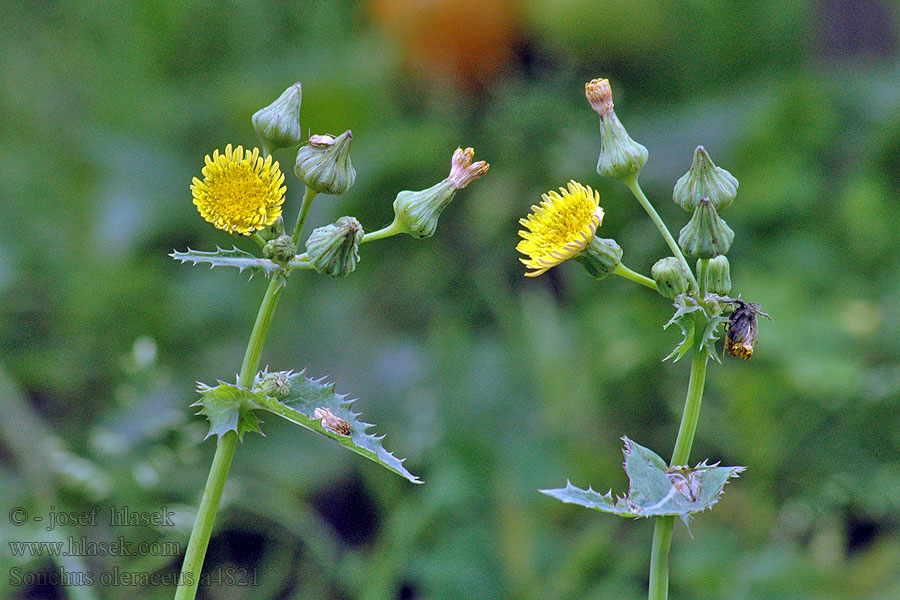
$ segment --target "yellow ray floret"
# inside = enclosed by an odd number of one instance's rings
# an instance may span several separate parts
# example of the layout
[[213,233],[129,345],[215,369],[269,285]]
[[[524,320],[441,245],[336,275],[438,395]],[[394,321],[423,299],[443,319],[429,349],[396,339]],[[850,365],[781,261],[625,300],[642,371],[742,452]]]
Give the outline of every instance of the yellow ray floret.
[[203,218],[218,228],[228,232],[249,235],[272,224],[280,216],[285,198],[284,176],[277,161],[273,161],[271,156],[262,158],[258,149],[244,150],[241,145],[234,149],[228,143],[222,155],[217,148],[211,157],[207,154],[202,172],[204,179],[193,178],[191,188],[193,200]]
[[519,235],[523,238],[515,248],[528,258],[519,258],[530,271],[525,276],[534,277],[582,252],[593,237],[602,220],[604,213],[599,204],[599,193],[574,181],[570,181],[565,188],[560,188],[560,193],[552,191],[542,195],[542,200],[539,206],[531,206],[532,213],[518,222],[528,230],[520,230]]

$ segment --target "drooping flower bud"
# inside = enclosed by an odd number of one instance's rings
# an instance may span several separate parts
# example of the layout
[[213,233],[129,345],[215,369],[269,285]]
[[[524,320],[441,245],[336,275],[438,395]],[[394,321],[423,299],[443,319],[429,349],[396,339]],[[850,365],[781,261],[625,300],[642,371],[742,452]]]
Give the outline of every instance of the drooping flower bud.
[[722,255],[710,259],[707,265],[707,275],[706,288],[708,292],[720,295],[727,295],[730,291],[732,286],[730,274],[730,267],[729,262],[726,256]]
[[291,387],[291,371],[278,371],[276,372],[262,372],[256,387],[267,396],[278,398],[284,398],[290,393]]
[[297,146],[303,139],[300,123],[300,112],[302,96],[302,84],[298,82],[286,89],[277,100],[268,106],[256,112],[252,117],[253,126],[257,133],[267,154],[271,154],[275,149]]
[[306,246],[310,261],[318,273],[338,277],[343,277],[354,271],[359,261],[358,248],[364,234],[363,228],[355,218],[350,216],[340,218],[332,224],[313,230],[306,242]]
[[262,251],[264,257],[279,263],[284,264],[288,262],[294,258],[296,254],[296,249],[292,237],[286,235],[282,235],[267,242]]
[[721,210],[731,205],[736,195],[739,183],[728,171],[716,166],[702,146],[698,146],[695,151],[691,167],[675,184],[673,195],[673,201],[687,211],[692,211],[696,209],[702,199],[707,198],[717,210]]
[[686,292],[689,288],[689,275],[686,268],[683,265],[676,257],[672,256],[658,260],[651,269],[652,278],[657,285],[658,292],[663,296],[671,299]]
[[605,239],[594,236],[581,253],[575,256],[575,260],[581,263],[591,276],[599,280],[607,276],[620,264],[623,252],[620,246],[612,239]]
[[586,96],[592,107],[600,116],[601,147],[597,167],[598,174],[619,179],[639,173],[648,160],[648,152],[647,148],[633,140],[619,121],[614,111],[610,84],[607,79],[595,79],[585,84]]
[[714,206],[709,200],[704,198],[700,200],[691,219],[685,227],[681,230],[678,241],[681,248],[687,255],[699,258],[713,258],[727,253],[733,241],[734,233],[723,219],[719,217]]
[[308,187],[320,193],[339,195],[348,191],[355,182],[356,173],[351,163],[350,156],[350,151],[352,139],[352,132],[348,130],[336,138],[329,135],[314,135],[309,138],[309,143],[300,148],[297,155],[295,167],[295,172],[299,178],[305,182]]
[[730,315],[728,328],[725,341],[725,350],[731,355],[746,360],[751,358],[758,336],[758,330],[757,315],[761,315],[767,318],[771,319],[768,314],[761,312],[759,304],[745,302],[739,298],[732,300],[737,306]]
[[484,161],[472,162],[474,151],[471,147],[465,149],[457,148],[452,157],[450,174],[446,179],[427,189],[419,191],[400,191],[393,204],[395,214],[394,225],[402,228],[406,233],[418,238],[426,238],[434,235],[440,214],[452,200],[458,190],[463,188],[473,181],[483,176],[489,170],[489,164]]

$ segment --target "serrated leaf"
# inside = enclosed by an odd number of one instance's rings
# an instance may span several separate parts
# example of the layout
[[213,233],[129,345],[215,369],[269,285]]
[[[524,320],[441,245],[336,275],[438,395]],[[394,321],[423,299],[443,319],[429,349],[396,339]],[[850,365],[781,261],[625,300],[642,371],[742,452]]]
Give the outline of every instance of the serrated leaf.
[[664,325],[664,330],[674,323],[680,328],[682,335],[682,340],[675,347],[663,360],[664,361],[674,357],[673,362],[678,362],[692,347],[694,342],[695,324],[694,316],[691,314],[682,314],[671,317],[673,318]]
[[597,510],[626,517],[678,516],[687,524],[691,515],[709,508],[718,501],[728,480],[743,471],[745,467],[720,467],[716,464],[710,465],[705,461],[693,468],[679,466],[669,468],[663,459],[650,450],[635,443],[626,437],[624,441],[625,470],[630,482],[628,496],[613,498],[611,491],[603,495],[591,489],[583,490],[567,482],[566,488],[539,490],[564,502],[576,504]]
[[715,349],[715,345],[721,335],[718,330],[719,326],[728,322],[728,318],[719,314],[709,319],[702,335],[701,347],[701,351],[705,351],[710,358],[721,364],[721,360]]
[[[383,436],[376,436],[366,432],[372,425],[358,420],[359,414],[351,411],[351,406],[355,400],[348,400],[346,394],[337,394],[334,390],[335,384],[326,382],[324,377],[316,380],[305,377],[305,370],[289,376],[289,391],[280,398],[264,396],[262,400],[257,400],[259,407],[269,411],[289,421],[334,440],[346,448],[377,463],[414,483],[423,483],[420,479],[410,473],[403,465],[403,460],[397,458],[382,447]],[[333,423],[339,423],[341,427],[323,427],[323,420],[327,425],[332,417],[338,420]],[[345,425],[349,427],[349,435],[338,433]],[[328,410],[331,416],[322,416]],[[315,413],[320,408],[319,415]]]
[[210,423],[210,429],[206,437],[216,435],[220,437],[229,431],[235,431],[242,441],[245,432],[252,431],[262,434],[258,419],[252,410],[261,398],[265,398],[264,394],[219,381],[217,386],[211,387],[201,383],[197,385],[201,398],[191,406],[200,406],[201,410],[197,414],[205,415]]
[[195,265],[199,263],[210,264],[210,269],[219,266],[237,267],[240,271],[249,270],[251,280],[254,275],[261,273],[267,277],[279,268],[277,264],[270,260],[258,257],[250,253],[234,247],[230,250],[226,250],[217,246],[216,251],[212,252],[197,251],[189,249],[185,252],[174,251],[169,256],[183,263],[189,262]]

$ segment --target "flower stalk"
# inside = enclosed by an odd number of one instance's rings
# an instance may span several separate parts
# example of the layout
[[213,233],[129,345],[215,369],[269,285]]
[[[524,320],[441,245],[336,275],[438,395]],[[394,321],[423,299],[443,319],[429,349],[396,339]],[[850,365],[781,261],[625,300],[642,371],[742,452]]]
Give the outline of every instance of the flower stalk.
[[[232,461],[239,440],[237,432],[230,431],[219,437],[216,451],[188,544],[174,600],[191,600],[195,598],[200,577],[212,530]],[[285,282],[281,276],[273,276],[267,288],[249,339],[238,380],[238,387],[248,388],[252,385],[258,369],[261,353],[271,325],[273,314]]]
[[642,190],[638,181],[638,173],[633,174],[620,179],[632,193],[657,228],[675,257],[679,259],[687,273],[693,289],[698,290],[699,288],[696,280],[678,244],[659,215]]
[[[695,345],[692,356],[692,364],[686,400],[673,454],[669,466],[673,467],[688,464],[691,450],[697,428],[704,389],[708,359],[707,353],[699,349],[699,336],[695,341]],[[673,532],[675,516],[663,516],[656,519],[652,541],[648,600],[664,600],[668,598],[668,561]],[[695,323],[695,327],[705,325],[704,323]],[[700,316],[695,316],[695,320],[701,320]]]

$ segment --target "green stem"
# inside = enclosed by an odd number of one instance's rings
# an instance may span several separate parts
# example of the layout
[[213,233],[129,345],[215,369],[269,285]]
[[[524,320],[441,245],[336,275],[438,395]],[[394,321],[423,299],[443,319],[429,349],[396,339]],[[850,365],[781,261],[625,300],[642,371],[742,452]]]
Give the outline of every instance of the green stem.
[[[234,431],[230,431],[219,438],[216,450],[198,510],[197,516],[186,551],[178,586],[175,595],[175,600],[191,600],[195,598],[204,560],[216,515],[230,467],[238,442],[238,434]],[[249,340],[238,381],[238,387],[248,388],[252,385],[258,368],[260,357],[272,320],[272,316],[285,281],[281,275],[273,275],[262,302]]]
[[700,297],[702,300],[706,298],[708,283],[708,271],[709,259],[700,258],[698,262],[698,268],[697,275],[699,282]]
[[687,272],[691,283],[694,290],[699,290],[698,284],[691,269],[688,264],[679,246],[658,214],[642,190],[638,182],[638,173],[620,179],[629,189],[647,213],[662,235],[673,254],[680,261]]
[[620,263],[613,269],[612,273],[619,276],[644,286],[656,291],[658,290],[655,281],[628,268],[621,263]]
[[374,241],[407,232],[406,229],[395,219],[391,224],[381,229],[374,232],[364,234],[361,243],[364,243]]
[[[708,354],[700,348],[701,338],[697,335],[693,349],[690,379],[683,414],[670,466],[684,465],[688,462],[698,422],[705,382]],[[668,558],[674,526],[674,517],[657,517],[654,532],[651,553],[649,592],[649,600],[665,600],[668,596]],[[694,328],[699,328],[704,323],[696,322]],[[702,317],[696,317],[698,321]]]
[[668,596],[668,555],[673,533],[675,517],[670,516],[656,518],[652,543],[651,554],[649,589],[648,600],[666,600]]
[[293,233],[293,240],[295,245],[299,244],[301,234],[309,211],[313,200],[318,193],[307,185],[302,202],[301,207]]
[[266,244],[266,240],[265,240],[257,233],[252,233],[251,238],[261,247],[259,248],[264,248]]

